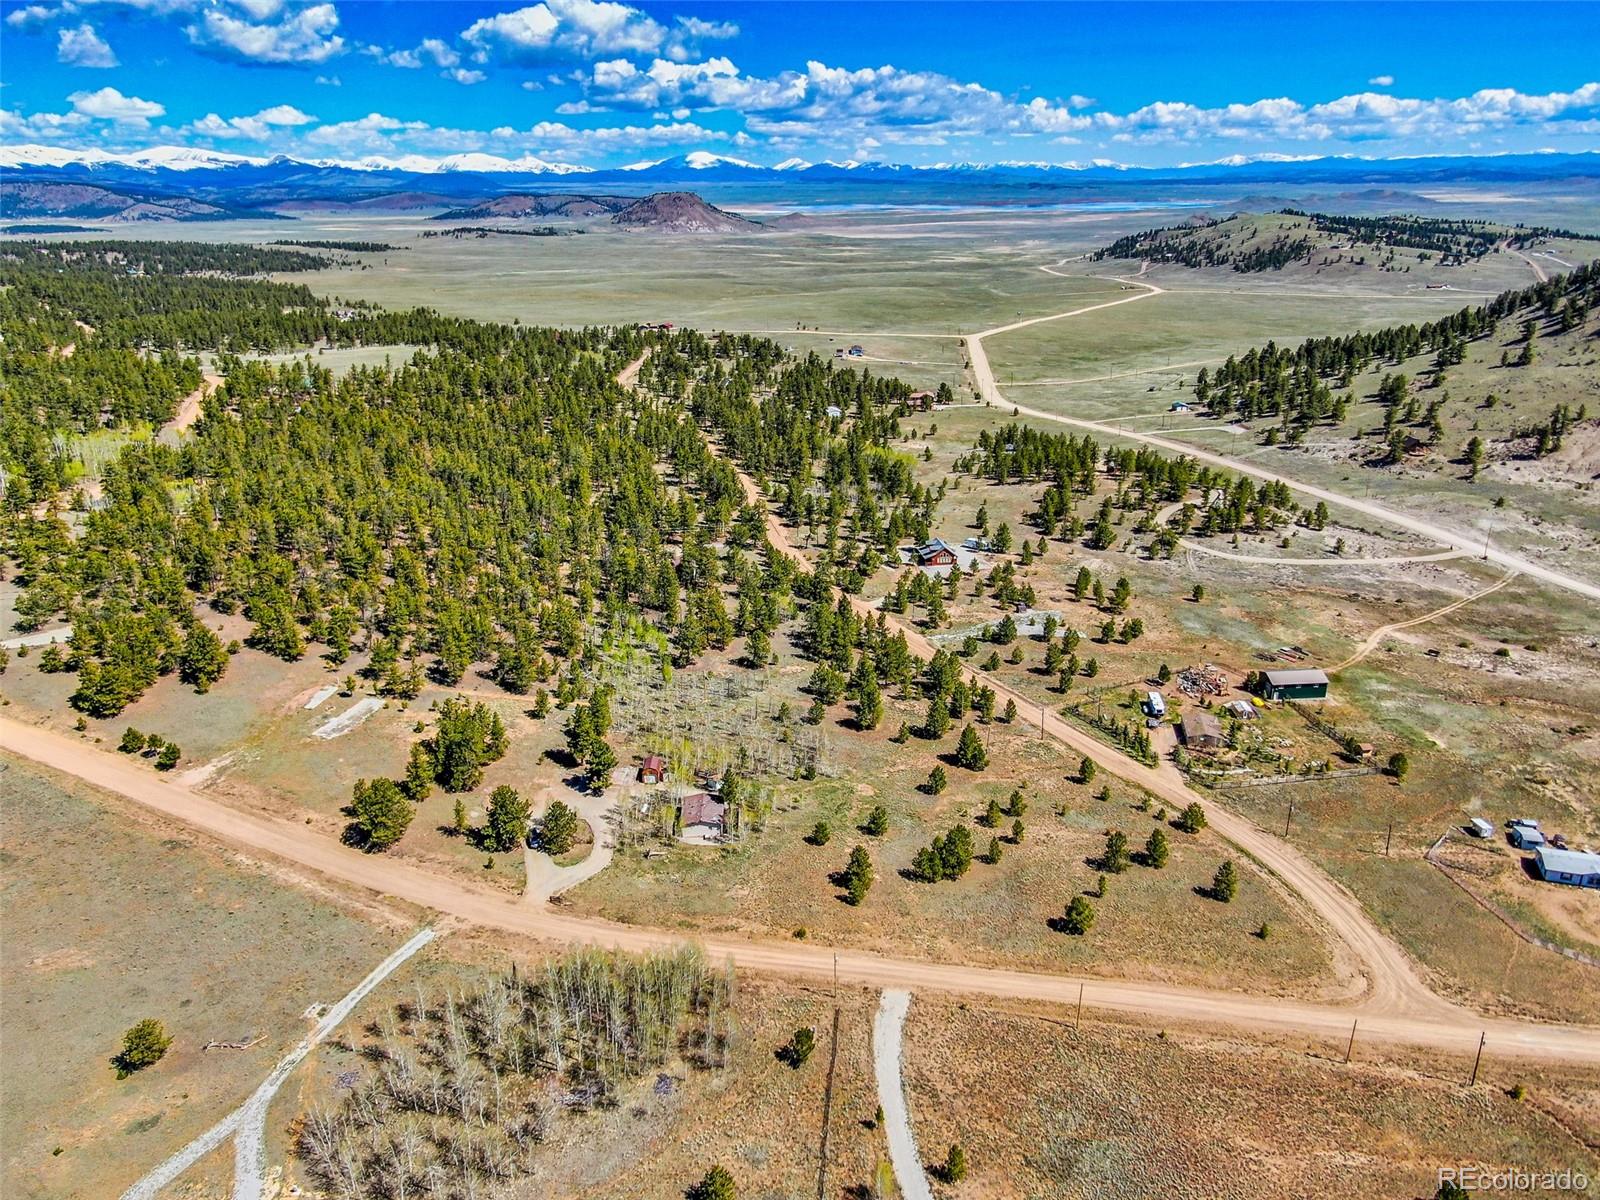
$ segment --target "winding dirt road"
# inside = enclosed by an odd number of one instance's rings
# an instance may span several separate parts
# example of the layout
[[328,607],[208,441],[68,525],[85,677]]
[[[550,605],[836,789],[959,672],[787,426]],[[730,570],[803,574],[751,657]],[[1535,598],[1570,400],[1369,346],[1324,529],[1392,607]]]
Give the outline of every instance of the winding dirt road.
[[1353,655],[1345,660],[1327,669],[1330,675],[1356,664],[1364,659],[1391,633],[1425,623],[1447,614],[1499,590],[1516,578],[1516,571],[1511,571],[1495,583],[1472,594],[1458,599],[1435,610],[1414,618],[1381,626],[1370,633]]
[[1480,538],[1406,514],[1370,501],[1357,499],[1281,475],[1277,472],[1151,433],[1125,430],[1101,421],[1074,418],[1008,401],[998,388],[983,344],[985,339],[1033,325],[1070,318],[1097,309],[1149,299],[1163,293],[1163,289],[1133,277],[1117,280],[1146,290],[1115,301],[1003,325],[969,335],[964,338],[977,391],[982,398],[995,405],[1012,407],[1017,415],[1095,432],[1103,437],[1137,441],[1260,480],[1282,484],[1299,493],[1431,539],[1446,547],[1465,551],[1478,550],[1489,560],[1529,577],[1595,601],[1600,601],[1600,586],[1495,548],[1482,546]]
[[[1046,974],[889,957],[849,949],[712,936],[700,940],[709,954],[753,971],[825,981],[837,978],[873,988],[925,989],[1074,1005],[1082,983],[1086,1007],[1159,1020],[1216,1023],[1253,1031],[1304,1034],[1341,1044],[1358,1017],[1363,1042],[1402,1043],[1469,1055],[1484,1032],[1492,1054],[1600,1066],[1600,1029],[1480,1017],[1426,994],[1422,1006],[1388,988],[1375,990],[1357,1003],[1343,1005],[1162,984]],[[345,883],[411,902],[462,922],[556,943],[596,945],[634,951],[657,949],[682,943],[684,931],[631,926],[526,904],[520,898],[381,855],[363,854],[290,819],[243,811],[155,775],[146,763],[91,746],[82,740],[0,716],[0,750],[78,778],[226,842]]]

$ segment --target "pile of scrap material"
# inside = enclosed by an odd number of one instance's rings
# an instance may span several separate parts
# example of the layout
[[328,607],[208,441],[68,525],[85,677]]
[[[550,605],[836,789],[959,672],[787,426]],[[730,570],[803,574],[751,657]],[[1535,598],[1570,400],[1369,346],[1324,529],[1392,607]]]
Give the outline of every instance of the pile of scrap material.
[[1228,688],[1228,680],[1221,669],[1212,664],[1207,663],[1181,670],[1177,676],[1178,687],[1183,694],[1193,698],[1222,695]]

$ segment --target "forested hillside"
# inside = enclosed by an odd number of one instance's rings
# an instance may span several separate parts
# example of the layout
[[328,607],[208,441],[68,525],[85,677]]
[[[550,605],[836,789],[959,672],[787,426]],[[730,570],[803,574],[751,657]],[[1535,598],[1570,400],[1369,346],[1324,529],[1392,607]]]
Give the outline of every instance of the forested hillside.
[[1407,215],[1344,216],[1287,209],[1262,215],[1238,214],[1222,220],[1206,220],[1128,235],[1091,255],[1092,260],[1123,259],[1196,268],[1228,268],[1237,273],[1279,271],[1296,264],[1320,273],[1329,268],[1365,268],[1406,274],[1416,268],[1461,267],[1503,249],[1518,250],[1554,241],[1579,243],[1600,240],[1587,235],[1541,227],[1507,226],[1480,221]]
[[[1314,429],[1352,425],[1351,436],[1373,464],[1391,464],[1438,449],[1474,473],[1491,456],[1545,457],[1559,450],[1567,430],[1587,419],[1599,381],[1600,262],[1527,288],[1505,292],[1482,306],[1464,308],[1439,321],[1308,341],[1290,350],[1272,344],[1229,359],[1214,371],[1199,370],[1194,398],[1211,414],[1257,425],[1266,444],[1302,442]],[[1375,418],[1360,410],[1367,401],[1380,406]]]
[[[252,647],[289,660],[317,649],[336,665],[361,648],[386,695],[413,696],[426,673],[453,684],[474,664],[489,664],[500,686],[522,694],[547,681],[563,697],[578,693],[579,664],[603,636],[640,619],[669,632],[680,664],[743,635],[753,656],[792,609],[793,566],[762,549],[762,513],[747,506],[733,469],[707,446],[708,431],[759,472],[781,479],[838,548],[839,571],[856,579],[878,568],[898,537],[925,533],[933,499],[912,485],[908,462],[887,448],[907,386],[809,360],[794,362],[770,341],[613,329],[557,332],[364,309],[342,319],[303,288],[221,275],[264,261],[223,251],[180,262],[146,253],[141,274],[127,274],[137,251],[13,255],[8,263],[7,324],[31,337],[31,376],[87,402],[41,404],[34,389],[0,391],[7,437],[3,545],[24,588],[16,609],[24,627],[66,616],[75,628],[68,652],[50,651],[40,664],[79,674],[73,704],[95,716],[113,715],[168,671],[203,688],[226,670],[228,654],[202,620],[204,609],[247,616]],[[191,378],[194,349],[217,349],[226,384],[206,399],[199,422],[177,445],[134,440],[104,472],[102,505],[65,519],[66,431],[160,415],[154,403],[130,415],[117,382],[78,376],[61,340],[85,334],[78,322],[95,327],[89,339],[140,372],[172,372],[164,400]],[[400,367],[357,367],[338,377],[309,360],[275,366],[237,356],[248,345],[302,344],[312,338],[433,344]],[[648,351],[641,390],[619,386],[616,375]]]

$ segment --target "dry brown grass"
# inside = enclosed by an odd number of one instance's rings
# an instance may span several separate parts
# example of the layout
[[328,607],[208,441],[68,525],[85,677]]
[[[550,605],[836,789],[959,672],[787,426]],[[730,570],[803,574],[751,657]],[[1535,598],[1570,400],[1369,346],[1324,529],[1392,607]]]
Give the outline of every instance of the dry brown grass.
[[[1089,1022],[1078,1033],[1056,1013],[1031,1014],[966,1006],[918,996],[907,1025],[905,1077],[912,1116],[924,1158],[935,1158],[954,1139],[966,1146],[972,1177],[953,1195],[994,1197],[1278,1199],[1287,1196],[1432,1197],[1439,1166],[1464,1163],[1543,1170],[1572,1166],[1594,1178],[1600,1170],[1600,1127],[1595,1121],[1600,1090],[1595,1079],[1568,1072],[1526,1070],[1489,1059],[1476,1088],[1465,1088],[1471,1062],[1407,1056],[1370,1062],[1358,1039],[1354,1063],[1343,1064],[1343,1047],[1246,1043],[1192,1030],[1160,1031]],[[1529,1090],[1522,1103],[1506,1094],[1518,1082]]]

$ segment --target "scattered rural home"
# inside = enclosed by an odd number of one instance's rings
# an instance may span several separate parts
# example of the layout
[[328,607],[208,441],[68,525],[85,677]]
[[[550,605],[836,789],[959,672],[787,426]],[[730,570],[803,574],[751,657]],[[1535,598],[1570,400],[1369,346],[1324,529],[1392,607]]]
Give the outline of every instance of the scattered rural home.
[[1220,722],[1210,713],[1198,710],[1191,710],[1184,715],[1180,726],[1183,740],[1187,747],[1194,750],[1208,751],[1218,749],[1225,745],[1225,739]]
[[1600,854],[1538,846],[1534,855],[1540,876],[1546,881],[1583,887],[1600,888]]
[[1546,846],[1546,839],[1541,831],[1537,827],[1519,824],[1513,826],[1510,835],[1513,845],[1520,849],[1536,849]]
[[683,797],[681,801],[681,839],[691,841],[710,841],[720,837],[724,831],[726,805],[706,792],[694,792]]
[[639,781],[643,784],[659,784],[664,782],[666,778],[666,763],[663,757],[658,755],[648,755],[643,761],[640,768]]
[[1272,701],[1322,699],[1326,698],[1329,682],[1327,675],[1321,669],[1294,669],[1290,670],[1267,670],[1262,673],[1262,698]]
[[982,568],[982,561],[976,553],[965,547],[956,547],[936,537],[927,543],[901,552],[905,562],[913,562],[929,575],[940,576],[947,575],[953,567],[958,567],[965,573]]

